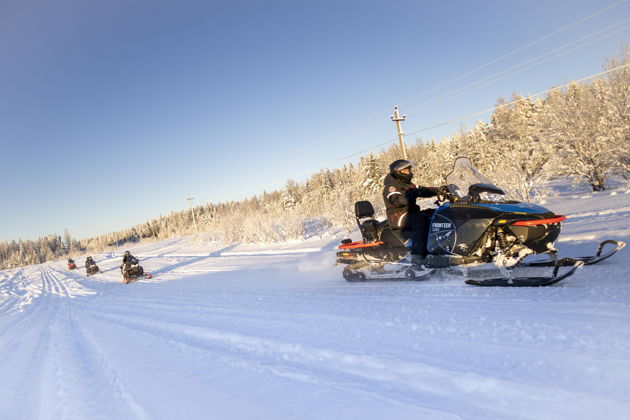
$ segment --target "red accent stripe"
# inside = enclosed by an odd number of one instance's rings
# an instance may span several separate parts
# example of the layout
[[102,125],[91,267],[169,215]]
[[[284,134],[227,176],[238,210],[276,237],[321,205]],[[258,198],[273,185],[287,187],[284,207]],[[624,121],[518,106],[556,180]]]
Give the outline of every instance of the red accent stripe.
[[550,224],[559,223],[567,219],[567,217],[562,215],[549,219],[527,220],[519,221],[512,223],[512,225],[517,226],[530,226],[537,225]]
[[359,242],[355,242],[339,246],[339,249],[349,249],[360,248],[371,247],[381,245],[385,242],[379,242],[365,243],[361,241],[357,241]]

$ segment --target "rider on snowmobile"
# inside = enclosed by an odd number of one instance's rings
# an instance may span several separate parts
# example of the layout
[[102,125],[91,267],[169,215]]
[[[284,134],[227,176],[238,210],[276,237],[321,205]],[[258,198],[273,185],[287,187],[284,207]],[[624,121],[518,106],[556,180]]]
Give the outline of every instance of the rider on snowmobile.
[[89,276],[95,274],[99,272],[99,269],[95,262],[91,256],[87,256],[85,263],[86,273]]
[[131,255],[129,251],[125,251],[123,258],[123,261],[121,267],[121,272],[123,275],[124,282],[127,283],[140,276],[145,276],[148,278],[152,277],[150,273],[144,273],[143,267],[139,265],[139,260],[132,255]]
[[122,262],[121,269],[125,266],[139,264],[139,260],[137,258],[130,254],[130,251],[125,251]]
[[440,188],[436,188],[417,186],[411,182],[413,175],[411,171],[413,164],[410,160],[396,160],[389,165],[390,172],[384,179],[383,197],[386,209],[387,218],[391,229],[401,229],[405,239],[412,239],[412,254],[424,259],[427,254],[427,231],[430,215],[421,211],[415,200],[421,197],[433,197],[438,195]]

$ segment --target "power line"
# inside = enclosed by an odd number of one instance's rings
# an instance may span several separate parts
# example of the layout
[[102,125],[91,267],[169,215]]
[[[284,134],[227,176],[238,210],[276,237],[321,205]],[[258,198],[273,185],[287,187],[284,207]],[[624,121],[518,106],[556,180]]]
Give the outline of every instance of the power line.
[[484,114],[488,112],[518,103],[529,98],[534,98],[557,89],[561,89],[574,83],[578,83],[604,75],[630,66],[630,64],[626,64],[587,77],[545,90],[535,94],[526,96],[520,99],[491,108],[461,117],[441,123],[415,131],[409,132],[408,135],[415,134],[460,121]]
[[[630,67],[630,64],[626,64],[601,72],[585,77],[581,79],[548,89],[510,102],[460,117],[407,133],[409,135],[415,134],[471,118],[477,116],[485,114],[494,110],[509,106],[525,100],[529,98],[537,97],[554,90],[563,88],[575,83],[580,83],[590,79],[605,75],[615,71]],[[336,160],[323,164],[323,166],[332,165],[349,159],[386,145],[396,142],[398,139],[391,139],[384,142]],[[288,178],[282,178],[257,188],[260,189],[265,189],[274,185],[286,182]],[[226,196],[232,197],[253,192],[252,190],[242,190],[237,193]],[[312,170],[308,170],[294,174],[293,177],[299,176],[315,172]]]
[[[519,67],[534,60],[544,57],[555,51],[557,51],[584,40],[629,21],[630,19],[626,19],[599,31],[595,32],[563,46],[554,49],[546,53],[505,70],[498,72],[493,75],[472,83],[462,88],[446,94],[420,106],[425,106],[422,108],[410,108],[416,112],[430,105],[434,105],[438,103],[458,97],[462,95],[486,86],[494,82],[522,72],[535,66],[547,62],[581,48],[626,30],[630,29],[630,25],[625,27],[558,54],[540,62],[531,65],[501,77],[489,80],[485,83],[478,85],[478,83],[505,72]],[[405,134],[409,135],[446,125],[491,111],[495,108],[476,113],[432,126],[422,130],[410,132]],[[374,146],[333,161],[334,162],[340,162],[364,153],[387,144],[395,142],[396,138]],[[580,82],[609,72],[603,72],[576,81]],[[536,96],[552,90],[553,88],[534,95]]]
[[563,27],[538,39],[520,47],[504,55],[491,60],[488,62],[476,68],[461,74],[450,80],[444,83],[434,87],[420,94],[398,103],[405,104],[424,96],[434,91],[449,85],[456,81],[485,68],[492,64],[499,62],[515,54],[567,30],[575,26],[603,13],[628,1],[629,0],[622,0],[581,19]]
[[[624,3],[629,0],[621,0],[574,22],[520,47],[512,51],[464,73],[446,82],[432,88],[418,95],[412,97],[399,103],[404,104],[412,101],[453,83],[490,65],[501,61],[515,54],[567,30]],[[275,164],[281,162],[288,157],[334,138],[341,134],[375,119],[377,117],[382,117],[388,113],[379,112],[347,126],[316,140],[293,149],[289,152],[282,155],[278,156],[271,162],[266,162],[265,167],[270,168]],[[576,41],[561,47],[555,49],[542,55],[497,73],[488,77],[493,77],[523,65],[530,61],[538,59],[559,49],[565,48],[570,45],[619,25],[629,20],[629,18],[623,21]],[[431,104],[437,101],[445,101],[469,92],[470,90],[462,92],[455,96],[451,96],[463,90],[468,89],[484,81],[487,77],[448,94],[443,95],[433,100]],[[366,129],[345,136],[332,144],[338,144],[344,139],[352,138]],[[536,64],[538,65],[574,50],[590,44],[588,43]],[[249,172],[241,175],[245,177],[260,173],[260,167]],[[229,187],[214,189],[201,194],[209,194],[228,189]],[[486,83],[478,86],[472,90],[478,89],[491,83],[491,80]],[[418,106],[429,106],[426,102],[411,109],[417,110]],[[512,74],[516,74],[534,66],[532,65]],[[627,27],[621,30],[628,29]]]
[[[407,135],[415,134],[457,122],[488,113],[495,110],[512,105],[530,98],[536,97],[552,91],[556,89],[560,89],[568,86],[574,83],[579,83],[619,70],[630,67],[630,64],[626,64],[602,72],[585,77],[576,81],[572,81],[563,85],[554,87],[538,93],[524,97],[520,99],[516,100],[477,112],[465,116],[450,120],[428,127],[407,133]],[[334,161],[336,163],[346,160],[383,146],[389,144],[396,142],[396,139],[391,139],[383,143],[376,145]]]
[[[336,160],[335,163],[339,162],[346,161],[346,160],[356,156],[361,155],[369,151],[383,146],[388,144],[393,143],[397,140],[395,139],[390,139],[390,140],[368,148],[358,152],[352,154]],[[410,134],[412,133],[407,133]]]
[[[628,1],[629,0],[621,0],[606,7],[592,14],[587,16],[520,47],[508,53],[494,59],[472,70],[466,72],[440,85],[434,87],[420,94],[398,103],[405,104],[425,95],[441,88],[449,85],[492,64],[499,62],[515,54],[563,32],[573,27],[589,20],[603,13]],[[470,86],[483,81],[489,77],[492,77],[523,65],[529,62],[543,57],[556,51],[613,28],[629,21],[629,18],[601,30],[588,35],[561,47],[559,47],[539,56],[480,80],[472,83],[458,90],[465,89]],[[307,148],[335,137],[337,133],[341,133],[373,119],[379,116],[383,116],[383,113],[377,113],[358,122],[351,125],[315,142],[302,146],[302,149]],[[576,50],[592,43],[628,29],[628,26],[603,37],[575,48],[536,64],[538,65]],[[512,75],[533,67],[533,65],[513,74]],[[487,86],[490,83],[486,83],[479,87]],[[437,97],[434,101],[441,98]],[[451,96],[446,99],[452,99]]]
[[[416,112],[431,106],[460,96],[491,84],[497,81],[522,72],[526,70],[547,62],[594,43],[624,31],[630,28],[630,26],[626,26],[618,30],[602,36],[538,62],[525,67],[522,66],[545,57],[552,53],[566,48],[574,44],[585,40],[629,21],[630,19],[626,19],[599,31],[597,31],[586,36],[540,55],[476,81],[429,101],[406,110],[409,113]],[[508,72],[519,68],[524,67],[519,70],[509,73]],[[507,72],[503,77],[497,77]]]
[[[506,74],[501,77],[495,77],[502,74],[526,65],[528,63],[543,58],[556,51],[559,51],[577,43],[586,40],[616,27],[629,21],[630,19],[624,19],[624,20],[571,42],[560,47],[555,48],[545,53],[504,70],[471,83],[461,88],[436,98],[433,100],[411,108],[414,112],[435,104],[458,97],[462,95],[486,86],[497,81],[522,72],[526,70],[557,58],[611,36],[624,31],[630,28],[630,26],[627,26],[555,55],[546,59],[522,68],[511,73]],[[582,22],[626,1],[617,3],[575,23],[567,26],[551,34],[540,39],[539,41],[561,32],[578,23]],[[517,50],[519,51],[538,42],[533,42]],[[500,58],[504,58],[513,54],[508,54]],[[342,141],[336,141],[336,145]],[[492,62],[501,61],[497,59]],[[480,69],[486,66],[477,68]],[[440,86],[445,86],[447,83]],[[371,150],[372,148],[366,149]],[[350,155],[355,156],[356,154]]]
[[[624,20],[599,31],[590,34],[577,40],[554,49],[536,57],[477,81],[449,93],[441,96],[412,108],[410,114],[445,101],[461,96],[465,94],[489,85],[497,81],[522,72],[536,66],[552,60],[611,36],[626,30],[630,28],[630,26],[627,26],[578,46],[555,55],[537,63],[534,63],[511,73],[506,74],[501,77],[494,77],[512,70],[517,69],[532,61],[537,60],[550,54],[556,51],[561,50],[576,43],[592,37],[629,21],[630,19],[624,19]],[[396,140],[391,140],[380,144],[337,160],[334,162],[339,162],[395,141]],[[429,128],[435,128],[449,124],[448,122],[439,124]],[[408,135],[418,133],[416,132],[405,133]],[[467,117],[464,117],[453,121],[458,121]],[[487,83],[480,83],[485,81]]]

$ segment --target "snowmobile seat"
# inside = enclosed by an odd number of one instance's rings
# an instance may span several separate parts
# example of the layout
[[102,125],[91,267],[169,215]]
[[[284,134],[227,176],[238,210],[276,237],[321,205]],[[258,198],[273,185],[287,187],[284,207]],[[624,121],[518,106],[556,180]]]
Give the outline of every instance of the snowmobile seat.
[[409,239],[404,237],[404,234],[402,230],[388,228],[390,226],[386,226],[381,233],[380,240],[385,243],[396,248],[401,247],[405,247]]
[[364,240],[364,242],[374,242],[379,241],[382,232],[388,224],[387,222],[380,222],[374,218],[374,209],[372,205],[369,201],[359,201],[355,203],[355,214],[358,225]]

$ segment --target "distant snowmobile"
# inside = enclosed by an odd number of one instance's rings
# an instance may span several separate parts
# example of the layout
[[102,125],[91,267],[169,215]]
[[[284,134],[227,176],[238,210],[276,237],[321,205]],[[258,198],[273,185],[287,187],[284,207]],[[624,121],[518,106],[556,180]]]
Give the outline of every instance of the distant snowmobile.
[[123,283],[129,283],[133,281],[138,279],[139,277],[143,277],[149,279],[153,277],[151,273],[145,273],[141,265],[135,264],[125,264],[121,269],[123,277]]
[[123,258],[123,262],[121,266],[121,272],[123,276],[123,282],[127,284],[143,276],[145,278],[149,279],[153,277],[151,273],[145,273],[143,269],[139,264],[138,259],[131,255],[129,251],[126,251]]
[[86,275],[89,276],[97,273],[100,271],[99,268],[91,257],[87,257],[85,265],[86,271]]
[[[400,230],[391,229],[387,221],[381,222],[374,219],[374,210],[370,201],[355,202],[355,215],[364,241],[353,242],[349,239],[343,240],[337,253],[337,263],[347,265],[342,272],[347,281],[359,281],[379,279],[418,279],[425,278],[435,271],[450,268],[464,268],[492,262],[499,270],[500,276],[495,278],[467,279],[466,284],[482,286],[545,286],[553,284],[572,275],[579,267],[597,263],[609,257],[624,247],[625,243],[621,241],[607,240],[600,244],[595,256],[575,258],[559,258],[553,245],[560,232],[561,224],[566,218],[538,205],[508,200],[504,191],[492,184],[490,180],[475,169],[468,158],[458,158],[455,163],[453,171],[447,176],[448,187],[438,194],[439,209],[423,211],[431,213],[427,246],[429,252],[426,259],[417,262],[410,253],[411,240],[403,239]],[[552,275],[533,277],[519,277],[514,274],[515,267],[553,267]],[[550,260],[525,263],[525,257],[537,254],[546,254]],[[615,247],[603,253],[608,244]]]
[[94,264],[95,265],[92,265],[86,266],[86,275],[89,276],[98,273],[100,270],[98,266]]
[[68,259],[67,262],[67,266],[69,270],[72,270],[77,268],[76,264],[73,259]]

